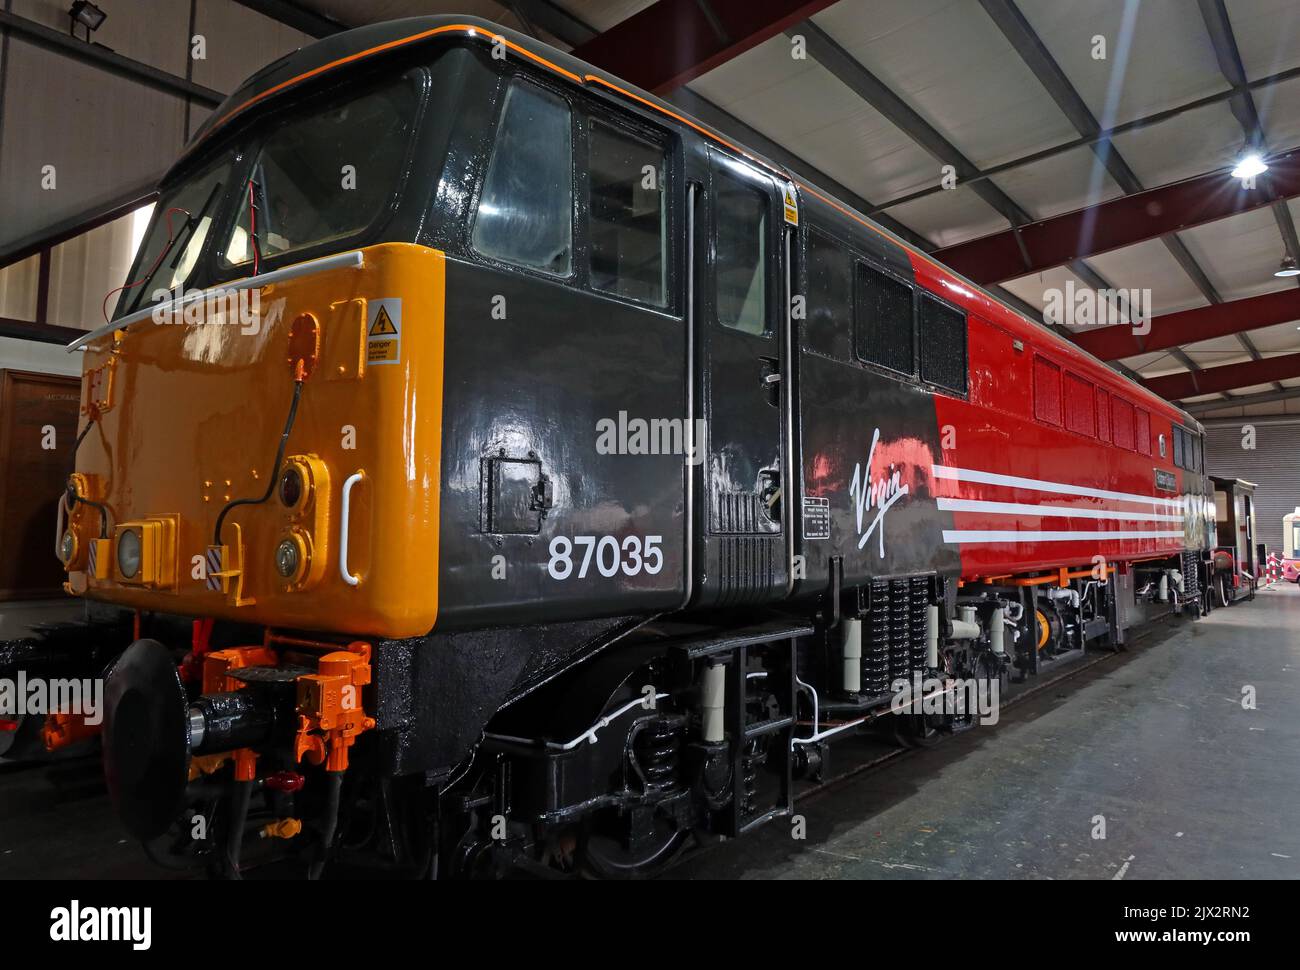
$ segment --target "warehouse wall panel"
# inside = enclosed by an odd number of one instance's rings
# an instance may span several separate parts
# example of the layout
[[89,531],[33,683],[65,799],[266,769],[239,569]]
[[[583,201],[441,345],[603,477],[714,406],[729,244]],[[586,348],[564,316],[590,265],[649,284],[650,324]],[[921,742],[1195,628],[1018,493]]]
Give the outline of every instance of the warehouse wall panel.
[[227,93],[233,90],[251,74],[287,53],[313,42],[314,38],[228,0],[196,0],[195,32],[203,36],[206,42],[206,59],[194,62],[193,79],[196,83]]
[[[72,58],[56,55],[11,35],[9,42],[0,145],[0,248],[120,196],[129,187],[160,176],[182,147],[185,100],[106,72]],[[56,188],[42,189],[42,172],[45,165],[55,165]],[[42,80],[35,88],[30,79]]]
[[[152,205],[142,207],[140,216],[133,212],[54,247],[51,251],[49,321],[59,326],[92,329],[107,322],[104,309],[106,296],[113,290],[125,284],[134,256],[137,240],[142,237]],[[107,300],[107,311],[111,314],[115,300]]]
[[0,269],[0,317],[30,321],[35,320],[37,306],[39,271],[39,256],[33,256]]
[[[1282,524],[1282,516],[1300,507],[1300,419],[1271,419],[1262,417],[1213,422],[1207,425],[1205,454],[1207,473],[1223,477],[1234,477],[1253,482],[1258,486],[1256,493],[1258,541],[1264,542],[1270,551],[1280,551]],[[1243,441],[1251,443],[1246,428],[1253,429],[1253,449],[1243,447]]]
[[[189,0],[131,0],[125,3],[112,0],[99,0],[98,5],[109,15],[99,29],[91,34],[92,41],[128,58],[146,63],[174,75],[185,76],[189,17]],[[69,31],[68,11],[72,0],[12,0],[12,13],[65,33]],[[85,28],[77,26],[76,37],[85,38]]]

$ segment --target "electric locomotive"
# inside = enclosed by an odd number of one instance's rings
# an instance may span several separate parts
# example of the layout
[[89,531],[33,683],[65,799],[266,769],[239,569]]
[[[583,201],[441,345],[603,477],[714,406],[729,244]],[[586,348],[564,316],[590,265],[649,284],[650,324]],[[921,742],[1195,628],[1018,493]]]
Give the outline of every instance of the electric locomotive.
[[1019,681],[1091,644],[1118,645],[1145,610],[1197,608],[1210,527],[1197,421],[917,251],[841,202],[649,94],[520,34],[474,18],[422,17],[349,30],[289,55],[250,78],[213,113],[162,182],[154,217],[110,322],[75,342],[84,352],[83,436],[61,509],[60,548],[71,592],[136,611],[136,632],[108,673],[104,751],[108,784],[127,830],[169,859],[236,877],[253,852],[301,861],[309,876],[358,845],[420,874],[478,874],[518,865],[613,876],[656,871],[697,835],[733,837],[790,812],[795,782],[825,773],[831,742],[882,723],[915,745],[971,725],[973,713],[944,705],[960,684]]

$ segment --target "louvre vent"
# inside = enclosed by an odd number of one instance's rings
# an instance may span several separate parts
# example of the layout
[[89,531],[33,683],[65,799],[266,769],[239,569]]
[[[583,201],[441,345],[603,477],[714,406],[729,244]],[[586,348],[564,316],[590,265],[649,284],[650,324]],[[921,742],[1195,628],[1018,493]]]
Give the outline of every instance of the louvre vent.
[[781,536],[727,536],[720,540],[719,580],[720,584],[719,606],[732,606],[764,601],[775,581],[775,565],[782,550]]

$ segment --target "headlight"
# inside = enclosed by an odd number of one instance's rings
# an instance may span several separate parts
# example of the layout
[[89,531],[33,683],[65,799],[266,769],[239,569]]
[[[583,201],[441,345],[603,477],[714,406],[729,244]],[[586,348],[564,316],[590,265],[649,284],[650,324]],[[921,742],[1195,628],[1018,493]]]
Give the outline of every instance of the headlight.
[[300,552],[299,543],[290,537],[282,541],[275,550],[275,561],[277,570],[281,576],[287,579],[293,578],[299,571],[302,557]]
[[299,503],[303,494],[304,486],[302,474],[297,467],[290,465],[282,474],[279,484],[279,492],[281,501],[286,508],[295,508]]
[[74,535],[69,531],[65,531],[60,541],[59,550],[59,554],[62,561],[65,565],[71,562],[76,552],[76,541]]
[[125,579],[132,579],[138,574],[141,562],[141,542],[140,535],[134,531],[122,531],[118,538],[117,549],[117,562],[120,573]]

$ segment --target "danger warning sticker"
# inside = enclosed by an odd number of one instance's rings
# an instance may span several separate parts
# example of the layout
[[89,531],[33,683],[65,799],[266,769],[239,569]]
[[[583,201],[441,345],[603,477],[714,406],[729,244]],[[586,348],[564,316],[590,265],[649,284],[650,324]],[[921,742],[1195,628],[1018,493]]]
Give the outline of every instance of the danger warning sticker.
[[368,308],[367,337],[367,365],[399,364],[401,356],[401,298],[387,298],[369,301]]
[[798,201],[795,189],[793,183],[787,183],[783,188],[784,217],[787,224],[798,226],[799,222]]

